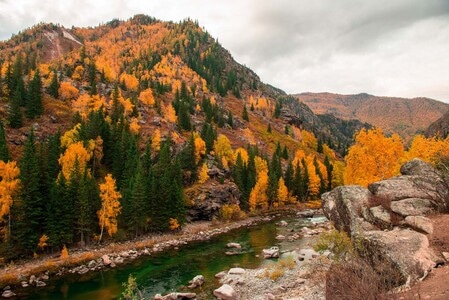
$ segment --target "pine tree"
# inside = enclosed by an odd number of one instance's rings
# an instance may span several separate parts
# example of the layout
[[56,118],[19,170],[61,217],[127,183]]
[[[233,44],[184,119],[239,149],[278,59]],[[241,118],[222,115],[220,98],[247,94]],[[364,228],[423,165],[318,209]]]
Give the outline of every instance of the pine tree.
[[318,139],[317,150],[318,153],[323,153],[323,143],[321,139]]
[[233,128],[233,116],[231,111],[230,110],[228,114],[228,118],[227,122],[230,127]]
[[248,122],[249,122],[249,116],[247,111],[246,104],[243,109],[242,118],[244,120]]
[[73,243],[73,237],[74,213],[73,195],[68,187],[64,176],[60,176],[57,181],[53,183],[49,197],[46,214],[46,232],[49,237],[49,242],[53,248],[59,249],[64,245]]
[[270,122],[268,125],[267,131],[268,133],[272,133],[271,124]]
[[42,175],[40,172],[39,162],[36,149],[34,134],[32,129],[24,146],[24,153],[19,164],[21,172],[20,173],[20,178],[22,186],[21,192],[22,208],[22,213],[23,219],[20,220],[19,238],[20,242],[24,249],[31,252],[36,250],[38,241],[43,229],[45,215],[44,214],[46,201],[40,190],[40,179]]
[[287,168],[284,175],[284,181],[287,188],[293,195],[295,191],[294,188],[294,174],[293,165],[291,161],[290,161],[287,166]]
[[8,118],[9,125],[13,128],[20,128],[22,125],[22,114],[20,106],[21,99],[21,95],[19,89],[16,89],[16,92],[14,93],[9,105],[8,114],[7,118]]
[[59,96],[59,89],[60,83],[59,85],[58,77],[56,72],[53,72],[53,75],[52,80],[48,88],[47,89],[47,93],[54,97],[56,100]]
[[0,120],[0,160],[6,162],[8,162],[10,158],[10,156],[8,146],[7,144],[5,130],[3,126],[3,124]]
[[324,164],[326,168],[327,173],[328,183],[327,189],[329,192],[332,188],[333,169],[333,165],[330,162],[328,156],[325,156]]
[[130,229],[134,231],[136,236],[145,229],[147,218],[148,207],[147,206],[147,195],[145,185],[145,179],[143,176],[143,172],[142,168],[139,163],[134,175],[130,183],[130,196],[131,200],[130,213],[130,217],[127,224]]
[[284,144],[284,146],[281,157],[287,160],[289,157],[288,150],[286,146]]
[[29,85],[28,98],[26,105],[26,114],[27,118],[31,119],[42,114],[43,113],[42,96],[42,83],[40,75],[37,69]]

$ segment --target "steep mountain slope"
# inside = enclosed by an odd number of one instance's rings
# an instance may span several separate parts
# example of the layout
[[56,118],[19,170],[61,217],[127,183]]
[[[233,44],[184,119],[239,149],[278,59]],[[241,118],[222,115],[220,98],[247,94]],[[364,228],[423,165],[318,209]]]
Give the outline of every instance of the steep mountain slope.
[[381,128],[387,133],[397,132],[407,140],[414,134],[418,132],[423,133],[430,124],[439,118],[449,109],[449,105],[438,101],[426,98],[416,98],[410,99],[386,97],[378,97],[366,94],[350,95],[343,95],[327,93],[302,93],[294,96],[300,101],[306,104],[317,114],[331,114],[335,116],[346,120],[355,119],[368,123]]
[[445,138],[448,136],[449,132],[449,112],[446,112],[444,115],[437,120],[430,124],[425,133],[427,137],[431,137],[436,136],[440,137]]

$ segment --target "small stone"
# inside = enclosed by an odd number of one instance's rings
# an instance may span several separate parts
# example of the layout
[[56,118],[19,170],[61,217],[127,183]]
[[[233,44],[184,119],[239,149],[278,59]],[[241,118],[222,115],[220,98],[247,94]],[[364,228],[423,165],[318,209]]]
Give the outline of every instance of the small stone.
[[111,264],[112,262],[108,255],[106,254],[101,257],[101,258],[103,262],[104,265],[107,266]]
[[42,287],[46,286],[46,283],[42,281],[36,281],[36,286],[38,287]]
[[40,277],[41,280],[49,280],[49,276],[46,274],[42,274]]
[[22,287],[25,288],[29,286],[29,285],[26,281],[22,281],[21,284]]
[[35,280],[36,282],[36,276],[35,275],[31,275],[29,279],[29,284],[32,284]]
[[220,272],[214,275],[216,276],[213,277],[220,279],[224,277],[224,275],[225,277],[227,273],[224,271],[222,271]]
[[239,243],[231,242],[232,243],[228,243],[226,246],[229,248],[233,248],[240,249],[242,248],[240,244]]
[[202,275],[197,275],[191,280],[189,282],[190,285],[187,287],[192,289],[203,285],[205,281],[204,276]]
[[288,225],[288,223],[284,220],[283,220],[279,222],[279,226],[283,226],[284,227]]
[[245,269],[241,268],[231,268],[228,272],[228,274],[233,275],[241,275],[245,273],[246,272]]
[[97,264],[95,260],[91,260],[88,264],[88,268],[93,269],[91,268],[95,268]]
[[278,235],[274,238],[277,240],[284,240],[287,238],[283,235]]
[[7,290],[2,293],[2,297],[7,298],[9,298],[14,296],[17,295],[10,290]]

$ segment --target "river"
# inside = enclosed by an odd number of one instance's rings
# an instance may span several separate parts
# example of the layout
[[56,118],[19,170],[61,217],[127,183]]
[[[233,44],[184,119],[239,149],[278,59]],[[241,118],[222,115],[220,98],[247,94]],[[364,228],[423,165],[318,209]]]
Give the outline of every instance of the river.
[[[206,283],[200,290],[193,290],[199,294],[200,299],[213,299],[212,292],[219,284],[214,275],[219,272],[233,267],[256,268],[267,262],[260,256],[262,249],[277,245],[283,252],[304,246],[308,241],[302,239],[292,242],[279,242],[274,238],[279,234],[295,231],[314,222],[319,222],[325,220],[321,218],[309,219],[293,218],[286,218],[288,227],[278,227],[275,221],[261,224],[247,228],[241,228],[213,238],[208,241],[190,243],[177,250],[170,250],[156,255],[143,257],[131,262],[112,269],[106,269],[96,272],[91,272],[81,275],[68,275],[48,281],[47,287],[26,289],[27,295],[22,295],[21,299],[42,299],[49,300],[72,299],[77,300],[118,299],[124,288],[122,283],[126,282],[130,273],[136,278],[139,288],[149,300],[157,293],[164,294],[175,291],[186,290],[185,286],[195,276],[200,274],[205,277]],[[230,242],[236,242],[242,245],[242,254],[230,256],[225,255],[226,245]]]

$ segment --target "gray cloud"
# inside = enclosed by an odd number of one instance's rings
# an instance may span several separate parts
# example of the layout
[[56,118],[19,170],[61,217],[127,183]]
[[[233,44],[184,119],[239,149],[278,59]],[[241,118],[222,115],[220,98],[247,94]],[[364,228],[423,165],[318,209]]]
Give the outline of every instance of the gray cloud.
[[247,65],[259,74],[264,81],[279,87],[289,92],[324,91],[343,93],[367,92],[372,94],[409,97],[426,96],[449,102],[449,56],[449,0],[370,0],[366,1],[348,0],[275,0],[269,1],[247,0],[208,1],[204,0],[129,1],[96,1],[80,0],[76,1],[0,0],[0,39],[10,38],[11,34],[41,21],[60,23],[65,26],[94,26],[115,18],[126,19],[137,13],[145,13],[163,20],[181,20],[187,17],[197,20],[232,53],[239,62]]

